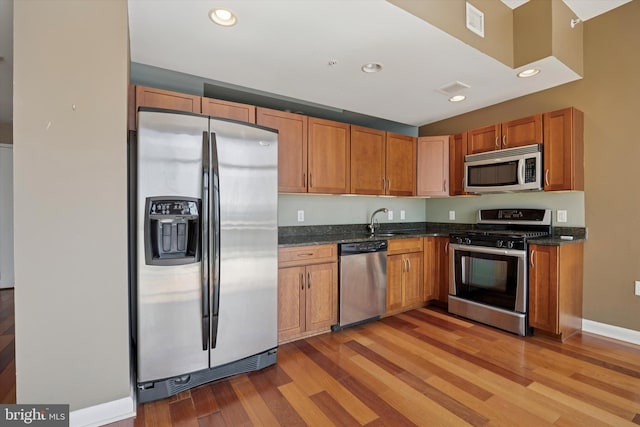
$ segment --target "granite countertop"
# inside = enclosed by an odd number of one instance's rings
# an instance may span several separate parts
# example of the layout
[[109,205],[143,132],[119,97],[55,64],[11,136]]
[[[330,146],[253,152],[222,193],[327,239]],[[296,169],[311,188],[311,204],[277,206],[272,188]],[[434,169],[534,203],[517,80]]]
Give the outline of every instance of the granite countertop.
[[[472,229],[474,224],[448,223],[384,223],[377,231],[377,235],[372,236],[368,233],[366,224],[344,225],[304,226],[279,227],[279,247],[288,247],[327,244],[335,244],[376,240],[386,240],[421,237],[447,236],[452,232]],[[586,229],[578,227],[554,227],[552,236],[543,238],[531,239],[528,243],[554,246],[582,242],[586,241]],[[383,234],[394,233],[393,237]]]

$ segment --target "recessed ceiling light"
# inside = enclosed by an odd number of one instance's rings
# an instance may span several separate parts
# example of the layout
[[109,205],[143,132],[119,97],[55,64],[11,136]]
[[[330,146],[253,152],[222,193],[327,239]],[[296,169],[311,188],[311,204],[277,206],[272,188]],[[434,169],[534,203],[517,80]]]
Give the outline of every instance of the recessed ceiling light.
[[517,76],[523,78],[531,77],[536,75],[540,73],[540,70],[535,68],[530,68],[532,69],[527,69],[518,73]]
[[237,22],[237,18],[235,14],[229,10],[224,8],[214,8],[209,11],[209,16],[212,21],[217,24],[223,26],[234,26]]
[[381,71],[383,67],[383,65],[379,63],[372,62],[366,64],[361,67],[361,70],[366,73],[375,73]]
[[457,95],[450,97],[448,100],[451,102],[458,102],[462,101],[466,99],[466,96],[462,95]]

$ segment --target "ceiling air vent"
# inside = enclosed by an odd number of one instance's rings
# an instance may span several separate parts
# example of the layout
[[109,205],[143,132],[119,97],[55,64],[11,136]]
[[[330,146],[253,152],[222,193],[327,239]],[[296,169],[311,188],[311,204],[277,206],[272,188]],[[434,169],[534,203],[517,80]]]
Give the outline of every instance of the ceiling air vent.
[[438,91],[448,96],[452,96],[458,94],[463,91],[470,88],[470,86],[466,84],[459,81],[456,81],[449,83],[438,89]]
[[466,27],[471,31],[480,36],[484,38],[484,14],[478,9],[472,5],[468,2],[466,2]]

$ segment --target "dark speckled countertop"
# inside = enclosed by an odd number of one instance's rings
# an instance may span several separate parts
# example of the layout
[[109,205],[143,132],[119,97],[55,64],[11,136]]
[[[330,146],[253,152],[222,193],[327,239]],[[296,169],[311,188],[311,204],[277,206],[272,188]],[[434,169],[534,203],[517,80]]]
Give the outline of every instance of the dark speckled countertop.
[[[279,247],[286,247],[325,244],[334,244],[375,240],[386,240],[419,237],[447,236],[452,232],[472,229],[474,224],[418,222],[420,223],[383,223],[377,231],[377,234],[396,233],[392,236],[371,236],[368,232],[366,224],[309,226],[301,226],[279,227]],[[554,227],[552,237],[529,240],[533,243],[543,245],[557,245],[580,242],[586,240],[586,228]],[[571,236],[573,239],[564,239],[559,236]]]

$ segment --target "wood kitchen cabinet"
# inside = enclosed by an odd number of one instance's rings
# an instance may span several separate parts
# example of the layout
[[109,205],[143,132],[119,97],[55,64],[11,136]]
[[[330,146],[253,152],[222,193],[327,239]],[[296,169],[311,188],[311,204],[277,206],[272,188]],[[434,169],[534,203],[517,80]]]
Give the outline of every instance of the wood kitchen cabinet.
[[450,138],[448,134],[444,136],[431,136],[419,137],[417,143],[417,196],[449,196],[449,158]]
[[449,237],[423,237],[424,255],[424,270],[423,293],[425,302],[435,301],[440,305],[444,305],[448,304],[449,283],[449,255],[448,251],[449,241]]
[[[136,115],[135,126],[137,130],[137,115],[138,107],[151,107],[182,111],[196,113],[201,113],[201,97],[160,89],[137,85],[135,89],[134,114]],[[133,122],[130,118],[130,124]]]
[[329,331],[331,326],[337,323],[338,289],[337,245],[315,245],[313,246],[283,248],[279,250],[278,291],[278,342],[281,343]]
[[348,194],[350,190],[350,124],[309,117],[308,122],[308,181],[307,192],[312,193],[335,194]]
[[582,329],[583,243],[572,243],[556,246],[530,245],[529,250],[530,263],[529,278],[529,324],[535,330],[554,335],[562,340]]
[[358,194],[408,196],[415,195],[415,163],[416,153],[415,138],[410,136],[381,131],[363,127],[351,125],[351,194]]
[[395,313],[410,308],[416,307],[421,305],[423,301],[423,285],[422,281],[423,273],[423,253],[422,238],[404,239],[390,240],[388,245],[387,268],[387,313]]
[[217,117],[249,123],[256,123],[256,106],[245,104],[221,100],[211,98],[201,97],[201,113],[212,117]]
[[350,180],[351,184],[351,194],[385,195],[386,190],[386,132],[377,130],[353,125],[351,127],[351,165],[350,170],[351,176]]
[[396,196],[416,196],[416,138],[410,136],[390,132],[386,132],[386,169],[387,185],[385,194]]
[[464,158],[467,153],[467,141],[468,139],[467,132],[452,135],[449,139],[449,179],[450,183],[449,188],[449,194],[452,196],[461,195],[465,195],[464,186]]
[[543,144],[543,127],[542,114],[539,114],[499,124],[492,125],[468,131],[467,154],[473,154],[534,144]]
[[306,193],[308,179],[307,175],[308,123],[308,116],[257,107],[256,112],[256,123],[260,125],[278,130],[278,191],[286,193]]
[[569,190],[584,190],[584,155],[583,132],[583,113],[575,108],[569,108],[551,112],[545,113],[543,117],[544,129],[544,191]]

